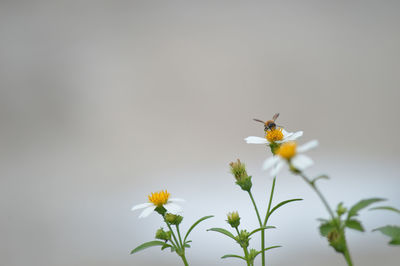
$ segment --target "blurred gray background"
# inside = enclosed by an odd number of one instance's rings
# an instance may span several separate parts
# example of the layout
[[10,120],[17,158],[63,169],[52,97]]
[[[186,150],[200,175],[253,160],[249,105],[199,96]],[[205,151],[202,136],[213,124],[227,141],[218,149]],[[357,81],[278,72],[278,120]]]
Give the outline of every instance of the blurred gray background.
[[[228,170],[228,163],[238,157],[247,164],[249,173],[253,175],[254,193],[258,203],[265,210],[266,199],[272,180],[260,167],[269,154],[263,146],[245,144],[243,138],[250,135],[263,135],[263,128],[251,118],[269,119],[276,112],[280,112],[279,123],[290,131],[305,130],[301,142],[317,138],[321,147],[309,153],[317,164],[306,172],[311,176],[324,173],[332,176],[330,181],[321,181],[320,186],[333,206],[342,200],[348,206],[363,198],[376,196],[388,198],[387,204],[400,207],[399,153],[400,5],[398,1],[41,1],[4,1],[0,2],[0,183],[0,264],[6,266],[74,266],[181,265],[180,259],[174,254],[154,248],[130,257],[130,250],[143,242],[152,240],[155,230],[163,224],[157,214],[138,220],[139,212],[130,212],[131,205],[146,202],[149,192],[168,189],[173,197],[185,197],[183,230],[201,216],[213,213],[216,217],[203,223],[192,235],[192,247],[186,254],[191,265],[242,265],[239,261],[218,259],[225,254],[242,252],[232,241],[205,229],[215,226],[229,228],[225,223],[227,211],[239,210],[244,227],[254,228],[257,222],[247,195],[238,188]],[[344,259],[333,251],[318,233],[316,218],[327,217],[327,213],[310,188],[297,177],[284,170],[278,177],[275,202],[300,196],[304,201],[282,208],[270,221],[279,228],[267,233],[268,244],[285,246],[267,253],[268,265],[345,265]],[[386,245],[389,239],[371,230],[385,224],[400,224],[400,217],[393,213],[364,211],[361,216],[368,233],[349,231],[348,238],[355,265],[399,265],[400,249]],[[257,236],[252,243],[255,248],[259,245]]]

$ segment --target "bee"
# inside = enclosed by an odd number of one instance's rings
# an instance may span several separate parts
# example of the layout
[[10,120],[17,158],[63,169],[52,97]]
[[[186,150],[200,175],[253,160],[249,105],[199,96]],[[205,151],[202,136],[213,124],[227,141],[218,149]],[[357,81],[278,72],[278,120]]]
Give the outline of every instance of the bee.
[[255,121],[260,122],[264,124],[264,130],[266,131],[271,130],[271,131],[276,129],[277,126],[275,122],[278,117],[279,117],[279,113],[275,113],[272,119],[273,120],[269,120],[265,122],[259,119],[252,119]]

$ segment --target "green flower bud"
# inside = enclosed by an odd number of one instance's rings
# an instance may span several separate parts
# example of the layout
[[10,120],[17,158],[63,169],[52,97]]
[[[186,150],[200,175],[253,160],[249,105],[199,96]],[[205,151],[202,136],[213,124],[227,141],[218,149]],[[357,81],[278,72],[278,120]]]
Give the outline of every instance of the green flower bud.
[[332,230],[327,236],[327,238],[330,244],[337,252],[344,253],[345,249],[346,249],[346,245],[344,236],[344,232],[340,232],[336,229]]
[[338,204],[337,209],[336,211],[339,216],[340,216],[346,213],[347,212],[347,208],[344,207],[342,202]]
[[248,258],[252,263],[257,255],[258,251],[255,249],[250,249],[248,254]]
[[182,222],[183,218],[182,216],[169,213],[166,213],[164,217],[167,222],[174,225],[178,225]]
[[230,227],[237,228],[240,224],[240,219],[239,215],[237,211],[233,211],[235,212],[231,212],[227,214],[227,219],[228,217],[227,222],[232,226]]
[[155,237],[156,239],[165,240],[170,240],[171,238],[171,231],[169,231],[165,232],[162,227],[156,231],[156,235]]
[[239,234],[236,238],[237,242],[239,243],[241,247],[246,248],[249,246],[250,234],[250,233],[245,230],[241,230]]
[[244,191],[250,191],[251,187],[252,187],[251,176],[248,176],[245,166],[243,163],[242,164],[238,158],[236,162],[231,162],[230,164],[230,168],[231,172],[235,178],[236,180],[236,184],[240,186]]

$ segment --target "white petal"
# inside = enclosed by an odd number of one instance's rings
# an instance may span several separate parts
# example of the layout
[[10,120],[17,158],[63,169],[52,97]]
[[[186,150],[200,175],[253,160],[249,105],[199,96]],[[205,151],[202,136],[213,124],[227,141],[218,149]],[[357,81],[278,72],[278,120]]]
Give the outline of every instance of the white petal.
[[287,141],[292,141],[297,139],[303,135],[303,131],[299,131],[294,133],[293,134],[285,139]]
[[279,161],[273,168],[270,172],[270,175],[273,177],[275,177],[279,172],[281,170],[285,163],[281,158]]
[[185,202],[185,200],[180,198],[171,198],[167,201],[170,202]]
[[252,144],[267,144],[269,143],[266,138],[263,138],[255,136],[250,136],[244,139],[247,142],[245,143]]
[[169,213],[176,214],[182,211],[182,209],[179,205],[172,203],[168,202],[168,203],[163,205],[164,207]]
[[151,203],[141,203],[143,204],[139,204],[132,207],[131,210],[132,211],[148,207],[154,205]]
[[145,208],[139,216],[139,218],[143,218],[148,216],[153,212],[156,207],[157,206],[152,205],[152,206]]
[[305,152],[318,146],[318,142],[317,140],[313,140],[311,141],[310,141],[302,145],[297,148],[297,152]]
[[294,134],[292,132],[288,132],[284,129],[282,129],[282,134],[283,132],[284,139],[292,135]]
[[273,156],[271,157],[270,157],[264,161],[263,166],[263,170],[267,170],[276,164],[281,159],[277,156]]
[[291,161],[294,167],[301,171],[302,171],[309,167],[313,165],[314,163],[311,158],[307,156],[302,154],[299,154],[294,157],[293,157]]

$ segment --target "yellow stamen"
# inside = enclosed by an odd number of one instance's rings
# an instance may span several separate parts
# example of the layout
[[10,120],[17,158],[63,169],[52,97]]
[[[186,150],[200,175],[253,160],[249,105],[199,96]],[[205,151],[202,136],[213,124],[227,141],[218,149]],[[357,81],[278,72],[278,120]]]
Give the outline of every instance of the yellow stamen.
[[282,156],[281,157],[289,160],[290,159],[296,155],[296,150],[297,146],[296,142],[285,142],[287,143],[283,143],[276,152],[276,155]]
[[160,207],[165,204],[166,204],[170,195],[171,194],[167,192],[167,190],[165,190],[165,191],[155,192],[148,196],[149,201],[155,205],[159,207]]
[[266,138],[269,142],[273,142],[283,140],[283,136],[284,137],[282,132],[282,128],[279,128],[275,129],[266,131]]

